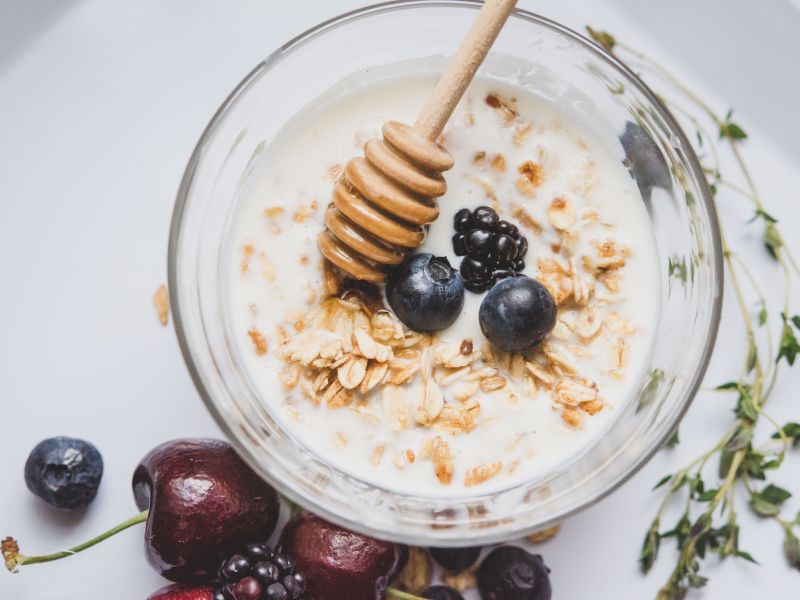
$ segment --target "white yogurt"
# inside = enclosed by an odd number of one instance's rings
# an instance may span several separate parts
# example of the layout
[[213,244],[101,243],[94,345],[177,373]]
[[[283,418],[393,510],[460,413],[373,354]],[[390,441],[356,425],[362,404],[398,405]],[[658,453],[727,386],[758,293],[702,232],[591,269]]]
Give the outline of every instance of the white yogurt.
[[[659,308],[655,245],[641,196],[622,162],[622,151],[616,140],[601,140],[555,104],[507,83],[484,77],[475,80],[445,130],[444,142],[457,161],[446,175],[449,190],[440,200],[441,213],[420,250],[447,257],[456,268],[460,261],[451,248],[453,214],[460,208],[491,204],[487,189],[496,197],[502,217],[520,225],[509,211],[518,204],[544,228],[540,235],[521,225],[529,243],[525,273],[537,278],[537,258],[551,257],[559,237],[546,216],[553,197],[565,197],[576,212],[579,236],[571,254],[580,266],[583,255],[596,256],[594,243],[610,239],[631,249],[623,268],[611,274],[619,276],[619,291],[615,294],[598,281],[590,304],[608,320],[592,344],[552,339],[552,346],[578,365],[578,375],[597,384],[605,408],[592,416],[579,410],[580,427],[569,426],[562,417],[563,408],[541,382],[537,393],[526,395],[522,381],[510,381],[502,393],[476,393],[481,409],[477,426],[470,432],[453,435],[414,425],[396,432],[388,422],[369,423],[350,410],[316,406],[279,382],[278,374],[285,364],[279,353],[278,326],[294,335],[292,324],[317,303],[322,291],[321,260],[315,243],[332,190],[330,168],[360,154],[364,140],[378,135],[381,124],[389,119],[412,123],[435,83],[434,75],[397,75],[355,85],[350,81],[302,111],[267,148],[240,201],[229,236],[229,288],[234,336],[246,371],[264,405],[298,441],[336,467],[373,484],[428,495],[454,495],[501,488],[545,475],[595,442],[640,388],[648,365]],[[478,309],[483,296],[467,292],[463,312],[455,324],[437,336],[444,341],[473,340],[476,349],[485,343],[478,324]],[[452,482],[446,486],[437,479],[431,461],[421,458],[422,448],[433,435],[441,435],[451,448],[455,470]],[[542,166],[543,180],[530,197],[518,190],[518,165],[530,160]],[[476,488],[465,487],[465,474],[476,466],[500,462],[501,472]],[[519,118],[507,122],[502,112],[484,102],[489,93],[514,99]],[[420,458],[400,468],[392,457],[409,448]],[[254,329],[263,332],[268,350],[258,354],[250,334]],[[418,380],[405,391],[412,400],[422,392]],[[504,173],[490,165],[497,153],[505,159]],[[387,448],[379,465],[373,464],[374,449],[379,446]],[[564,308],[559,316],[570,323],[579,310]],[[599,215],[598,223],[581,220],[594,208]],[[514,136],[526,122],[531,124],[529,135]],[[486,153],[482,164],[474,164],[477,151]],[[566,263],[570,253],[564,248],[559,254]],[[620,336],[626,343],[623,351],[617,346]]]

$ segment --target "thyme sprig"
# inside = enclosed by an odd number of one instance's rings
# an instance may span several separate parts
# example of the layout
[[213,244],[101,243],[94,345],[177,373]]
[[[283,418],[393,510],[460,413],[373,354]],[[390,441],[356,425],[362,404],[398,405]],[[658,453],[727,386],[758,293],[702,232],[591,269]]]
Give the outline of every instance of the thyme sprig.
[[[793,518],[786,517],[782,508],[791,493],[766,479],[783,464],[789,448],[800,446],[800,424],[792,422],[781,426],[765,410],[782,367],[793,365],[800,351],[796,333],[800,328],[800,316],[790,316],[789,308],[791,287],[800,270],[781,233],[778,220],[767,211],[741,151],[741,145],[749,137],[743,127],[733,119],[733,110],[720,114],[662,65],[647,55],[622,43],[609,33],[586,27],[594,41],[624,61],[634,62],[649,74],[659,76],[681,100],[668,100],[661,96],[670,109],[695,129],[698,148],[709,151],[703,156],[704,169],[714,200],[723,187],[748,201],[753,207],[751,226],[761,226],[761,242],[783,274],[780,322],[771,324],[764,293],[744,262],[728,243],[724,223],[720,223],[724,261],[729,284],[733,290],[747,345],[736,377],[716,387],[720,393],[731,394],[735,400],[732,423],[726,432],[708,450],[680,469],[663,477],[655,487],[664,495],[655,516],[646,533],[639,560],[643,572],[648,572],[658,558],[661,540],[675,539],[678,553],[671,575],[656,595],[657,600],[681,600],[691,588],[702,588],[708,580],[700,571],[703,560],[712,552],[723,558],[734,556],[756,563],[752,555],[740,548],[736,496],[743,490],[754,513],[779,525],[783,532],[783,548],[786,559],[793,568],[800,570],[800,514]],[[735,167],[744,184],[740,186],[721,175],[719,145],[727,146],[733,156]],[[678,496],[685,500],[680,517],[671,527],[663,528],[666,508]],[[761,422],[771,429],[771,436],[762,441],[756,440],[755,428]],[[718,471],[710,477],[707,468],[714,460]],[[777,328],[779,342],[775,348],[771,326]]]

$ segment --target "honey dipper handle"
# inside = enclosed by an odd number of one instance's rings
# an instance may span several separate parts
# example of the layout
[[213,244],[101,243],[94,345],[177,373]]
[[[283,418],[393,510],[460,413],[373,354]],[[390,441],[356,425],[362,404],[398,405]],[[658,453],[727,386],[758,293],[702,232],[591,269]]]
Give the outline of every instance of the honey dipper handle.
[[454,57],[441,77],[413,127],[418,134],[432,140],[438,137],[475,74],[514,8],[518,0],[486,0]]

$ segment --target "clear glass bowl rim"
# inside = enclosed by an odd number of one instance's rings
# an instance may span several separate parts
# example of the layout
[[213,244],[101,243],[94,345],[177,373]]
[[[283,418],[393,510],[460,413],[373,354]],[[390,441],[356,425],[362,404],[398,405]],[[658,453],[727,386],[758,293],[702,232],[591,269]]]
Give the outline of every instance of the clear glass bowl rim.
[[[596,503],[621,486],[637,473],[666,442],[690,406],[701,384],[708,366],[717,336],[723,299],[724,271],[720,229],[712,195],[701,165],[685,133],[669,110],[641,79],[626,65],[598,44],[575,31],[557,22],[527,10],[516,8],[511,16],[549,29],[582,46],[614,69],[647,100],[663,121],[675,134],[684,151],[690,176],[701,191],[701,206],[708,219],[711,235],[709,253],[715,293],[710,308],[709,326],[705,333],[703,353],[671,427],[665,427],[660,436],[652,438],[649,446],[622,475],[568,510],[532,527],[517,527],[514,534],[520,536],[533,531],[540,530]],[[392,0],[366,6],[346,12],[315,25],[277,48],[243,78],[218,108],[202,133],[190,157],[179,186],[170,226],[167,258],[168,262],[168,286],[174,325],[180,348],[191,377],[205,405],[234,448],[255,471],[263,476],[264,471],[229,427],[205,385],[193,358],[179,301],[182,296],[178,283],[178,259],[183,218],[195,172],[205,147],[228,112],[251,82],[291,52],[331,29],[378,14],[411,8],[480,8],[483,0]],[[387,532],[370,530],[369,526],[331,513],[307,497],[301,497],[279,481],[269,481],[282,494],[311,511],[365,534],[379,537]],[[481,535],[480,543],[501,542],[508,536]],[[391,536],[400,542],[404,537],[402,533]],[[449,540],[441,540],[443,545],[458,545]]]

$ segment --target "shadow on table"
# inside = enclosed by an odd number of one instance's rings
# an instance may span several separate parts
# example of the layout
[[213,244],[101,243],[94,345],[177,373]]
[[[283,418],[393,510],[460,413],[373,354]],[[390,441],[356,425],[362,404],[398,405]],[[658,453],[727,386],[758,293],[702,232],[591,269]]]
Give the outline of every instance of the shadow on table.
[[60,0],[56,2],[49,0],[0,0],[0,73],[13,62],[16,57],[30,44],[60,18],[78,4],[79,0]]

